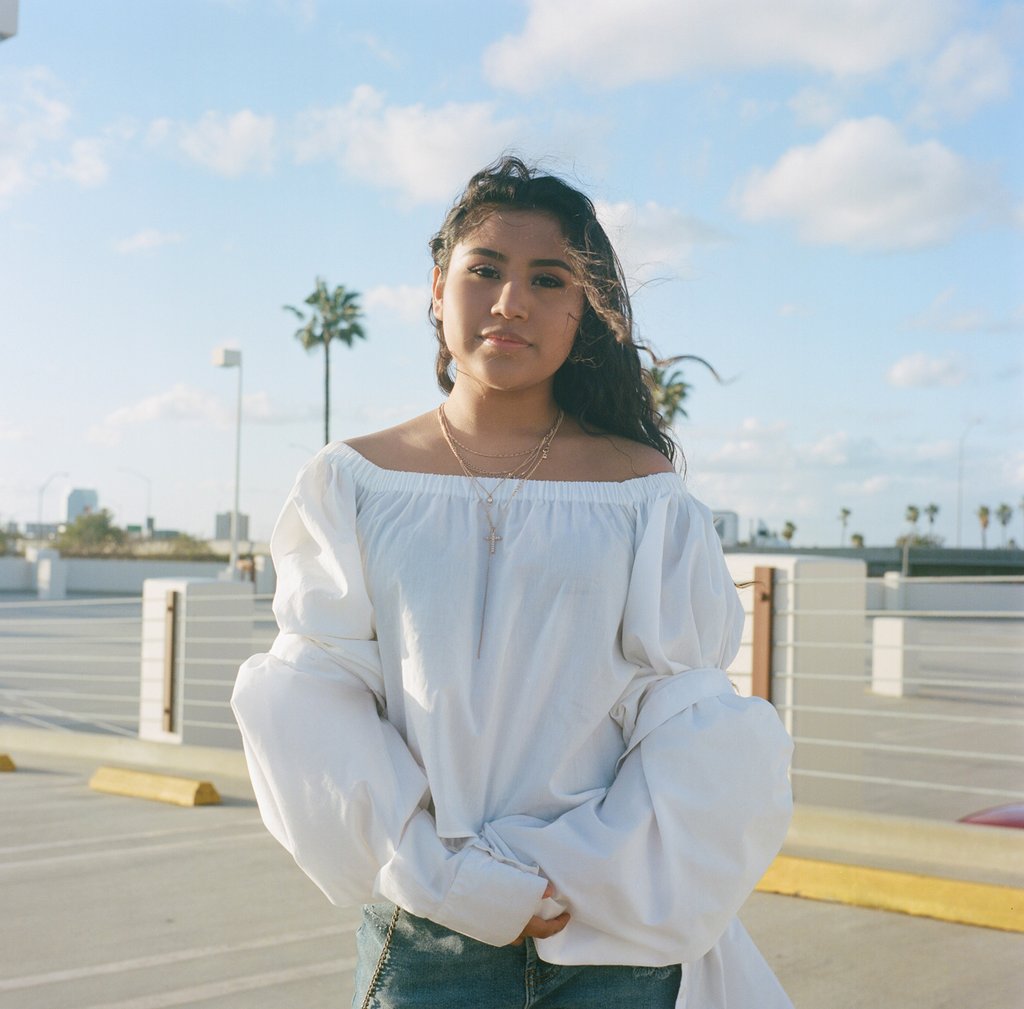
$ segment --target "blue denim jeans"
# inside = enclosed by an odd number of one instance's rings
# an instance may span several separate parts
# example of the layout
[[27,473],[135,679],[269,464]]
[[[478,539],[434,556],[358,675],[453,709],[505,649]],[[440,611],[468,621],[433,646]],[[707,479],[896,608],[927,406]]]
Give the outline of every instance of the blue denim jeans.
[[680,985],[680,967],[564,966],[549,964],[539,958],[532,938],[517,946],[494,947],[462,935],[430,921],[397,910],[392,903],[366,905],[357,935],[358,954],[353,1009],[470,1009],[624,1009],[673,1009]]

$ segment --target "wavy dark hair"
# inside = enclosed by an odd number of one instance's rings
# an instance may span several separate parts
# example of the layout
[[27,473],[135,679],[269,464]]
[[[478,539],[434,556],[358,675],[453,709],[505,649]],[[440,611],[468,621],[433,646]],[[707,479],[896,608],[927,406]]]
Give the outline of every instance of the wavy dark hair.
[[[652,447],[674,462],[678,451],[654,402],[649,374],[640,361],[641,350],[655,359],[649,348],[635,339],[632,311],[620,261],[596,214],[592,200],[561,179],[531,167],[517,157],[505,156],[473,176],[430,243],[434,264],[446,276],[455,245],[493,213],[502,209],[544,212],[558,221],[565,239],[567,260],[584,295],[584,306],[572,352],[554,377],[554,396],[559,406],[593,433],[612,433]],[[438,384],[446,394],[453,390],[452,358],[446,344],[441,321],[434,316],[432,305],[429,313],[438,341],[436,368]]]

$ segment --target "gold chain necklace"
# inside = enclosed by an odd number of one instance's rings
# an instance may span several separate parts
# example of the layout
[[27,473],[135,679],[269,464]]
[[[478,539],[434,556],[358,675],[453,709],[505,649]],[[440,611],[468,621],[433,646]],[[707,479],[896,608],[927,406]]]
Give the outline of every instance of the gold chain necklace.
[[480,457],[493,459],[510,458],[519,458],[531,455],[536,451],[536,445],[520,451],[492,454],[473,449],[463,443],[456,438],[449,428],[448,433],[451,443],[466,452]]
[[[438,409],[439,424],[444,438],[472,487],[484,514],[489,530],[484,540],[488,545],[487,564],[477,656],[481,658],[483,634],[486,615],[492,559],[496,552],[497,544],[503,539],[498,532],[499,525],[517,494],[549,454],[550,446],[564,419],[564,411],[560,409],[555,421],[526,459],[517,469],[503,475],[492,474],[500,479],[489,492],[481,483],[476,473],[459,452],[444,411],[442,403]],[[497,491],[508,481],[518,477],[518,481],[507,499],[500,506],[497,521],[492,511]]]

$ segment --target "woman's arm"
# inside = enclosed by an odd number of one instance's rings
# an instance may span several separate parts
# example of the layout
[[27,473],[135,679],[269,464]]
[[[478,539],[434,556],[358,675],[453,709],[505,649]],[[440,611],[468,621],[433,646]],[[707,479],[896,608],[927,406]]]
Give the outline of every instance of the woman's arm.
[[637,667],[634,683],[611,714],[622,727],[626,750],[607,792],[548,823],[528,817],[510,817],[490,824],[485,833],[510,856],[539,866],[573,917],[564,932],[543,944],[543,957],[570,963],[583,948],[590,957],[629,956],[627,962],[664,964],[698,959],[716,942],[782,844],[792,808],[788,772],[792,744],[773,708],[764,701],[737,697],[724,672],[737,652],[744,617],[708,511],[684,494],[651,501],[638,523],[637,546],[621,634],[623,655]]
[[501,946],[516,939],[537,908],[547,883],[532,868],[496,856],[481,839],[471,839],[456,851],[439,838],[429,809],[430,795],[425,774],[386,715],[383,684],[371,605],[365,586],[355,526],[355,489],[326,450],[304,470],[274,530],[272,548],[279,579],[274,609],[281,631],[270,652],[250,659],[241,667],[232,700],[261,813],[268,828],[333,903],[349,904],[387,898],[410,912],[486,942]]

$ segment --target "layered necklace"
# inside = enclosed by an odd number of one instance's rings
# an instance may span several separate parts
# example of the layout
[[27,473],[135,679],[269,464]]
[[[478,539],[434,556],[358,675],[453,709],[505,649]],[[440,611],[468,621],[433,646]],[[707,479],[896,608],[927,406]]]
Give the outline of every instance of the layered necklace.
[[[492,560],[498,544],[503,539],[498,530],[512,502],[528,480],[548,457],[551,444],[564,419],[564,411],[560,410],[553,424],[536,445],[522,451],[492,454],[484,453],[470,448],[456,439],[450,427],[442,404],[438,409],[438,419],[443,436],[464,474],[468,478],[484,514],[489,531],[483,539],[488,549],[477,658],[481,656]],[[466,454],[493,460],[515,460],[511,469],[488,470],[471,463]],[[496,505],[495,496],[502,486],[514,479],[515,485],[504,501]],[[481,478],[498,480],[489,491],[481,482]]]

